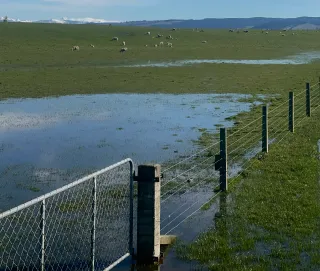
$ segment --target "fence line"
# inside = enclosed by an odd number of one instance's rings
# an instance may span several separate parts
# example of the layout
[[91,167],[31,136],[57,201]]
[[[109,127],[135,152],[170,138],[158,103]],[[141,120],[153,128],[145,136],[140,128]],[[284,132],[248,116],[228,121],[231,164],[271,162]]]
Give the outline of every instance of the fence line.
[[[23,268],[36,267],[40,270],[110,270],[128,257],[137,256],[138,263],[152,262],[160,257],[160,233],[175,233],[176,229],[206,206],[211,204],[218,195],[228,190],[228,184],[232,183],[254,164],[261,155],[269,151],[268,147],[280,142],[304,121],[310,118],[309,114],[320,108],[320,82],[311,86],[308,82],[306,88],[293,95],[293,110],[290,114],[290,105],[287,98],[273,109],[273,103],[265,105],[261,115],[239,129],[231,132],[227,136],[227,129],[220,128],[220,140],[214,138],[212,144],[161,170],[160,165],[152,166],[139,166],[138,175],[134,173],[134,165],[132,159],[127,159],[10,210],[0,214],[0,244],[5,244],[4,250],[0,250],[0,270],[7,270],[15,266]],[[137,232],[134,231],[134,193],[137,189]],[[137,237],[138,255],[134,254],[135,235]],[[33,245],[26,249],[24,240]],[[124,235],[128,237],[124,242],[120,242]],[[137,187],[132,181],[137,181]]]

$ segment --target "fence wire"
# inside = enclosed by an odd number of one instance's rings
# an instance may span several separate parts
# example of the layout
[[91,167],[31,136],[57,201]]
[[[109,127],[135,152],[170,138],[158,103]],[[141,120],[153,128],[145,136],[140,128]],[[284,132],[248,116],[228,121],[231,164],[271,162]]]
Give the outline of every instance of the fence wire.
[[161,217],[160,230],[163,235],[171,233],[180,236],[184,239],[191,239],[198,233],[202,232],[204,229],[200,227],[195,227],[190,235],[184,235],[185,231],[190,231],[190,227],[195,223],[194,220],[189,220],[189,223],[183,223],[201,209],[201,206],[207,203],[216,193],[213,189],[219,184],[218,173],[215,169],[215,155],[219,154],[220,140],[217,140],[216,142],[184,159],[166,167],[163,170],[163,183],[161,187]]

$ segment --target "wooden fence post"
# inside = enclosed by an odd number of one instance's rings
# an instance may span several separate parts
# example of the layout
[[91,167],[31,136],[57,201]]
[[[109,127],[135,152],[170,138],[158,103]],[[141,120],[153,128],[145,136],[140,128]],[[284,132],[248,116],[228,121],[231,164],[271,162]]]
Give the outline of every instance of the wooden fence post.
[[289,92],[289,113],[288,117],[289,121],[289,131],[293,133],[294,131],[294,94],[293,92]]
[[268,113],[267,106],[263,106],[262,109],[262,152],[264,152],[268,153]]
[[140,165],[138,168],[138,176],[135,178],[138,182],[138,195],[137,228],[137,261],[138,265],[151,265],[160,260],[160,177],[161,165]]
[[311,115],[311,104],[310,89],[310,84],[308,83],[306,83],[306,114],[309,118]]
[[220,159],[219,163],[220,169],[220,190],[223,191],[227,191],[228,189],[227,170],[227,132],[226,128],[220,128]]

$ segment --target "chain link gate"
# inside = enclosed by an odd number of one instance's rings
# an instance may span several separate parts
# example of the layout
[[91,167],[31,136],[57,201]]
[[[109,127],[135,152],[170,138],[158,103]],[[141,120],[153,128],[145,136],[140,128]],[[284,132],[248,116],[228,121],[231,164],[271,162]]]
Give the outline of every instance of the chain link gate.
[[126,159],[122,161],[74,182],[0,214],[0,270],[50,270],[110,270],[116,265],[133,254],[133,177],[134,165],[132,159]]

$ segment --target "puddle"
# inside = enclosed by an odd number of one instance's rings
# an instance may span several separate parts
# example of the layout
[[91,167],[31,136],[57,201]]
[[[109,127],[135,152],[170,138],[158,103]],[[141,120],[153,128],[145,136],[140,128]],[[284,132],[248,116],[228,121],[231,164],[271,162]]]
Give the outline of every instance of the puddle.
[[149,61],[148,63],[142,64],[138,64],[119,66],[120,67],[175,67],[200,64],[206,63],[211,64],[235,64],[258,65],[297,65],[308,64],[312,62],[320,59],[320,52],[307,52],[291,56],[286,57],[282,59],[268,59],[252,60],[244,59],[240,60],[236,59],[201,59],[185,60],[181,60],[170,62],[153,62]]

